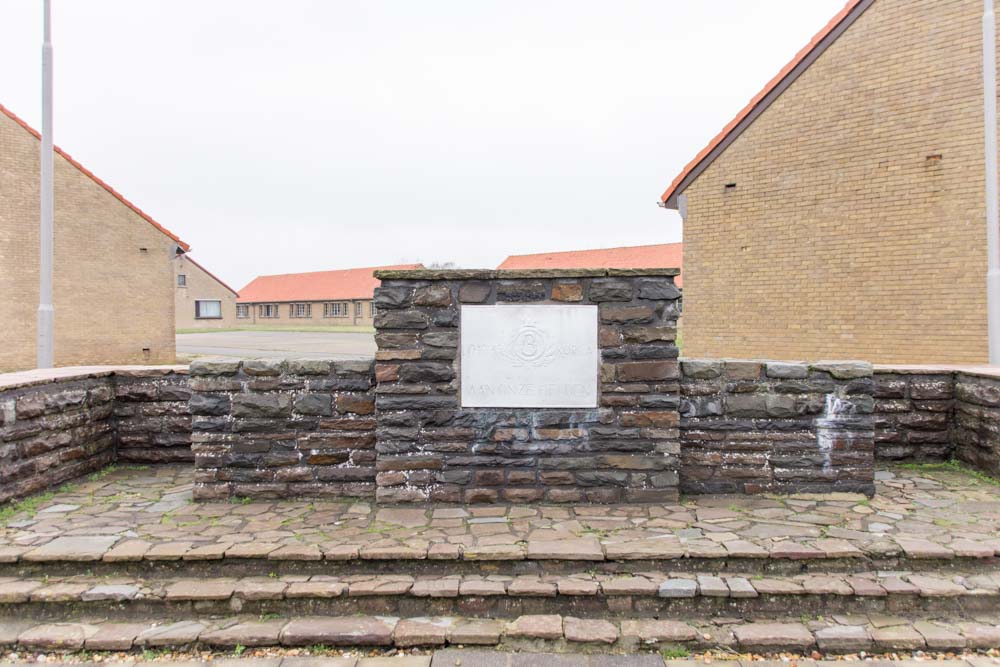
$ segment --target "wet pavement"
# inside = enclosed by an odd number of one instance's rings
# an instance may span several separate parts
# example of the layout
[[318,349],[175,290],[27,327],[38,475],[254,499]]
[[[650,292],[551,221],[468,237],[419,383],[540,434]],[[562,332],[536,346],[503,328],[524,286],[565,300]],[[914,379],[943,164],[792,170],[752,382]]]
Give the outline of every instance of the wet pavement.
[[52,495],[31,511],[14,512],[0,523],[0,561],[102,560],[106,561],[241,558],[269,558],[273,560],[430,559],[502,560],[537,559],[600,560],[760,557],[801,559],[903,556],[928,559],[989,558],[1000,553],[1000,488],[965,472],[942,467],[915,469],[900,467],[879,470],[877,495],[870,499],[857,494],[774,496],[691,496],[676,504],[604,505],[380,506],[373,503],[295,500],[195,503],[191,500],[193,473],[189,465],[123,468],[86,478]]

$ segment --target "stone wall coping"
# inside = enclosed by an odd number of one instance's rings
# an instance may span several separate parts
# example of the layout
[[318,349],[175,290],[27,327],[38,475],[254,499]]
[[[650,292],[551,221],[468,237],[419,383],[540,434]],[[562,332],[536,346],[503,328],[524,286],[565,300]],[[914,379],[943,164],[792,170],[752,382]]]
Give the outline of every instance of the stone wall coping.
[[874,366],[875,374],[922,375],[937,375],[960,374],[995,379],[1000,379],[1000,366],[980,365],[951,365],[943,364],[909,365],[878,364]]
[[76,366],[47,369],[36,369],[0,374],[0,391],[10,390],[62,381],[70,381],[114,376],[139,377],[153,377],[171,374],[188,374],[188,365],[164,365],[154,366],[132,365],[108,366]]
[[869,362],[861,360],[784,361],[765,359],[712,358],[708,357],[698,358],[680,357],[682,373],[686,375],[689,368],[693,366],[710,367],[717,368],[720,374],[723,367],[727,370],[739,368],[745,372],[748,367],[757,366],[766,371],[767,376],[777,378],[788,378],[787,369],[794,367],[799,367],[801,373],[809,370],[829,373],[836,378],[841,379],[865,377],[870,377],[873,373],[873,366]]
[[469,269],[450,269],[446,270],[428,269],[393,270],[376,270],[373,275],[380,280],[423,280],[427,281],[446,280],[492,280],[550,278],[624,277],[661,276],[678,276],[681,270],[676,268],[647,268],[625,269],[593,268],[595,269],[535,269],[513,270]]
[[208,375],[230,375],[238,373],[241,369],[252,375],[277,375],[283,373],[303,375],[327,375],[333,373],[357,374],[371,368],[375,360],[374,356],[355,359],[346,359],[333,357],[295,358],[267,356],[249,357],[234,357],[217,356],[213,357],[201,357],[192,361],[187,370],[191,376]]

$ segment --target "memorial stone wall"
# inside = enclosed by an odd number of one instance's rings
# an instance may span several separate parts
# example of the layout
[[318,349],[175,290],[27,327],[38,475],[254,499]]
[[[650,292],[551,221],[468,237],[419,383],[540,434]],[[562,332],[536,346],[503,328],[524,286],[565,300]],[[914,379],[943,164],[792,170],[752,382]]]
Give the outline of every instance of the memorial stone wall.
[[382,285],[376,291],[376,470],[377,498],[384,501],[509,502],[547,501],[562,502],[670,501],[677,498],[679,477],[678,352],[675,342],[680,292],[673,283],[677,270],[603,270],[453,271],[416,270],[375,272]]

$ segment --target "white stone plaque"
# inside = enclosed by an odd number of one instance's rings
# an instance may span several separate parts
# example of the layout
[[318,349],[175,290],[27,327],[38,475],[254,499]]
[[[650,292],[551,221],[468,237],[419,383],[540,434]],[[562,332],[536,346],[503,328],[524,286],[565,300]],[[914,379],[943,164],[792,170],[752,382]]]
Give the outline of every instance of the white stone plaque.
[[590,305],[491,305],[487,306],[462,306],[460,335],[461,403],[463,407],[528,407],[551,408],[596,407],[598,398],[599,356],[598,345],[598,308]]

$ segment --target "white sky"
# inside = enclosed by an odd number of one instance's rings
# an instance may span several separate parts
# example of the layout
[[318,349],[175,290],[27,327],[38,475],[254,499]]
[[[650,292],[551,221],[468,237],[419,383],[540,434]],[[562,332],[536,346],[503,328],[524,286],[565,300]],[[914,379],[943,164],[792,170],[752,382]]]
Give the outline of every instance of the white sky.
[[[238,289],[256,275],[419,261],[453,261],[464,267],[493,267],[508,254],[681,241],[680,217],[656,207],[657,198],[679,171],[842,6],[846,0],[422,0],[54,0],[55,142],[193,247],[193,256]],[[39,129],[41,0],[0,0],[0,102]]]

